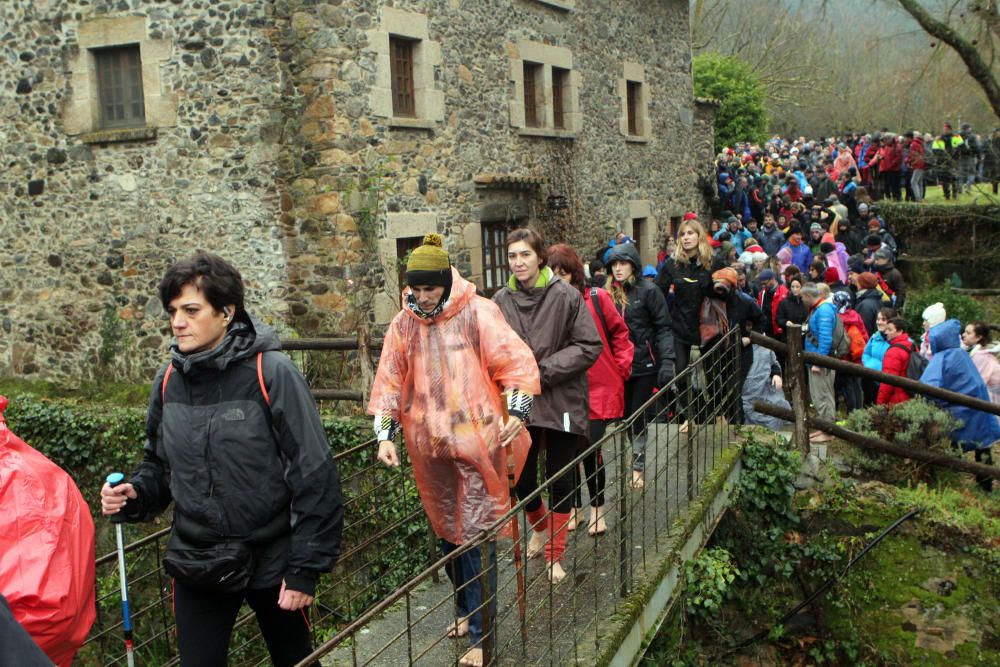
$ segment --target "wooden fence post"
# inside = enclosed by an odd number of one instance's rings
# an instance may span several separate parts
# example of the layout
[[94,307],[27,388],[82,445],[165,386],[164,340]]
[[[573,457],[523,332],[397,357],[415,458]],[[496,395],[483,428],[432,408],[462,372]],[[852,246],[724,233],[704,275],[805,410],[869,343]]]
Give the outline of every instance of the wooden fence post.
[[795,416],[793,438],[795,444],[803,454],[809,454],[809,434],[806,421],[808,403],[806,399],[806,370],[802,355],[803,351],[803,333],[801,325],[791,324],[786,327],[786,336],[788,349],[786,370],[787,374],[792,407]]

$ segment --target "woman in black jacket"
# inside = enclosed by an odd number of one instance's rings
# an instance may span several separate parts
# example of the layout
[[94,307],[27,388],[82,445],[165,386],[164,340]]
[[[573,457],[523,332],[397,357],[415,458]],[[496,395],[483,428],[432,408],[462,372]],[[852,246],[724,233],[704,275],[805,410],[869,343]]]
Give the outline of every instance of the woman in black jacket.
[[[611,272],[608,283],[608,289],[629,330],[634,352],[631,376],[625,383],[625,414],[632,415],[652,397],[654,387],[664,387],[673,379],[675,372],[675,349],[672,322],[663,294],[657,287],[641,277],[642,265],[636,248],[631,244],[624,244],[613,248],[608,258]],[[637,421],[633,428],[633,470],[632,487],[638,489],[643,488],[646,438],[644,428],[653,417],[648,408],[643,419]]]
[[775,318],[781,328],[778,338],[784,342],[786,335],[786,330],[789,323],[801,325],[808,319],[809,309],[801,299],[801,290],[803,282],[801,275],[797,275],[788,281],[788,294],[779,304]]
[[[671,316],[675,347],[675,359],[678,372],[682,371],[689,365],[692,346],[701,346],[700,321],[702,301],[712,295],[712,273],[724,267],[722,260],[714,256],[704,227],[694,218],[682,222],[678,229],[678,246],[673,262],[665,264],[657,279],[657,283],[664,294],[673,294]],[[686,422],[680,429],[686,431]]]
[[130,482],[101,488],[102,511],[106,515],[121,513],[126,521],[149,521],[173,503],[173,527],[164,556],[164,568],[173,578],[173,599],[181,664],[224,665],[236,615],[244,599],[255,612],[274,665],[294,665],[311,653],[311,637],[306,612],[313,599],[317,577],[331,570],[339,555],[343,516],[338,477],[319,415],[305,379],[281,349],[275,331],[249,315],[244,308],[244,285],[239,272],[225,260],[207,252],[172,265],[160,283],[160,298],[174,334],[170,361],[158,372],[152,387],[143,460]]

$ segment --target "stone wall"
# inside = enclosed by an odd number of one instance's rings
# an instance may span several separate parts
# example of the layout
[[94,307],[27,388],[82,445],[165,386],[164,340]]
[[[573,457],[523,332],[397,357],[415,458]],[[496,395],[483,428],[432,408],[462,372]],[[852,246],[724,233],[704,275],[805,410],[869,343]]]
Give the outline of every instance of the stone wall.
[[[632,215],[643,211],[648,258],[669,221],[702,204],[697,186],[707,125],[692,96],[687,1],[591,0],[557,4],[528,0],[398,0],[391,4],[369,0],[264,0],[168,3],[11,0],[0,11],[12,31],[0,41],[4,59],[0,153],[7,168],[0,177],[6,252],[0,256],[0,373],[49,378],[87,377],[100,365],[100,350],[116,335],[130,351],[130,363],[110,370],[143,376],[164,356],[169,334],[154,288],[169,261],[201,248],[219,252],[241,267],[249,285],[248,306],[285,333],[333,334],[386,323],[398,305],[398,250],[430,230],[441,231],[460,271],[482,280],[481,222],[507,218],[543,228],[549,240],[575,243],[587,260],[618,229],[630,229]],[[88,129],[86,55],[100,35],[134,34],[141,19],[144,73],[149,127],[124,135]],[[547,50],[571,56],[571,132],[526,129],[517,81],[522,61]],[[416,65],[419,118],[393,118],[386,105],[387,34],[421,39]],[[641,71],[644,89],[641,136],[626,136],[622,104],[625,77]],[[557,211],[547,205],[551,195],[565,197],[568,207]]]

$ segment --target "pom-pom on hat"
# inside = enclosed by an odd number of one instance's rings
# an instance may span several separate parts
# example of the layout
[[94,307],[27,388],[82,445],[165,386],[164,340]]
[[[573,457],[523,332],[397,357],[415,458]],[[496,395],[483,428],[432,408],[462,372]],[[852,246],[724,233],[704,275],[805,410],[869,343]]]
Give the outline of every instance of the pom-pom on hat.
[[432,233],[426,235],[423,240],[423,244],[412,251],[407,261],[406,280],[409,285],[425,285],[451,287],[452,282],[451,266],[447,251],[443,247],[443,239],[440,234]]

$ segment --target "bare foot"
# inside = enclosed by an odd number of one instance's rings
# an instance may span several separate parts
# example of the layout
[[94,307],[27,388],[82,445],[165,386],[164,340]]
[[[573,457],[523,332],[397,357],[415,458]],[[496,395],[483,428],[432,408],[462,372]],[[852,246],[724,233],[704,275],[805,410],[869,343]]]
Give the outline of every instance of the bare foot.
[[644,479],[642,471],[633,471],[632,476],[632,480],[631,484],[632,488],[636,490],[640,490],[644,488]]
[[447,637],[452,638],[466,637],[469,630],[469,622],[467,617],[465,618],[461,618],[448,626],[447,633]]
[[483,650],[480,648],[470,648],[462,657],[459,661],[459,665],[467,667],[483,667]]
[[570,517],[567,523],[566,528],[567,531],[575,531],[578,525],[583,523],[585,515],[582,508],[574,508],[570,514]]
[[538,557],[542,555],[547,539],[547,533],[546,529],[541,531],[533,531],[528,543],[527,550],[527,556],[529,559]]
[[604,512],[603,507],[592,507],[590,511],[590,518],[588,532],[591,536],[595,536],[603,534],[606,532],[606,524],[604,518]]
[[679,428],[679,432],[682,433],[687,433],[689,429],[689,426],[688,421],[686,421],[682,423],[682,424]]
[[561,582],[566,576],[566,574],[559,562],[555,562],[548,564],[548,573],[549,579],[552,583],[557,584]]

